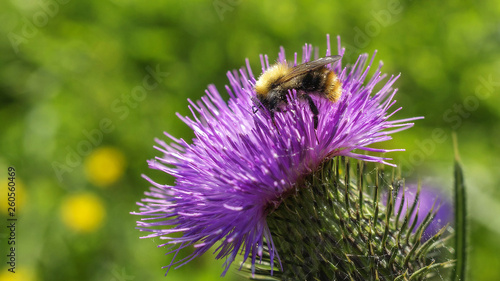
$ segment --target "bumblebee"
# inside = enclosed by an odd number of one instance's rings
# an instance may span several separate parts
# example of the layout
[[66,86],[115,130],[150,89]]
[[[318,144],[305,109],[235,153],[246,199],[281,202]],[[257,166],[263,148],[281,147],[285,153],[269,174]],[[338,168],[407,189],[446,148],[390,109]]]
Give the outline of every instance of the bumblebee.
[[314,94],[325,97],[332,102],[336,102],[340,98],[342,90],[342,85],[336,74],[330,69],[326,67],[327,64],[334,63],[340,60],[342,56],[329,56],[291,67],[284,63],[278,63],[272,66],[259,77],[254,87],[256,94],[257,100],[255,100],[256,106],[252,107],[255,114],[259,108],[263,107],[269,110],[273,125],[275,112],[280,111],[281,106],[287,102],[287,95],[290,90],[294,89],[298,91],[300,97],[307,101],[313,115],[314,128],[317,129],[319,112],[317,107],[309,94]]

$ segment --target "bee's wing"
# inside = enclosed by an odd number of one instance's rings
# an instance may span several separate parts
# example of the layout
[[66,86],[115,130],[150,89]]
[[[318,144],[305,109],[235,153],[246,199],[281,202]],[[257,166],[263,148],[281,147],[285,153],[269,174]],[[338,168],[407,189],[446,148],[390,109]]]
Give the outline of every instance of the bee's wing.
[[339,61],[342,57],[338,55],[334,56],[329,56],[317,59],[317,60],[312,61],[298,65],[290,69],[290,70],[287,74],[276,81],[276,83],[283,83],[288,81],[302,74],[316,70],[322,67],[327,64],[333,63]]

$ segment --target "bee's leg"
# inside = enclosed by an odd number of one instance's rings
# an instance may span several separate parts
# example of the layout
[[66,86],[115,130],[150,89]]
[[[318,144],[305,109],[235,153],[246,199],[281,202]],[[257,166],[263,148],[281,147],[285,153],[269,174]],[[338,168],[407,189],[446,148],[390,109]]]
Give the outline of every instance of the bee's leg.
[[278,133],[279,135],[280,133],[276,124],[275,119],[275,113],[274,111],[270,111],[270,115],[272,123]]
[[311,111],[313,114],[314,131],[317,142],[319,143],[319,140],[317,136],[316,131],[318,124],[318,117],[319,111],[313,100],[309,95],[305,94],[302,96],[308,101]]
[[308,101],[311,111],[313,114],[314,129],[316,130],[318,125],[318,117],[319,111],[315,104],[313,100],[309,95],[305,94],[302,97]]

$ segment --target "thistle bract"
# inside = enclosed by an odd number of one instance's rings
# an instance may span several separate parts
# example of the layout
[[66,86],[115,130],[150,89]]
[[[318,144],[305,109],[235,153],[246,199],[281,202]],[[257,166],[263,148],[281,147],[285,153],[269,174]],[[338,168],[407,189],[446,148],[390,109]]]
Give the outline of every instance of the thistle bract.
[[[391,172],[388,176],[384,170],[361,161],[355,162],[342,157],[322,163],[321,168],[309,175],[300,182],[296,192],[288,197],[267,219],[275,244],[281,255],[282,268],[273,275],[274,280],[441,280],[445,274],[443,269],[452,265],[450,250],[446,246],[444,235],[448,227],[443,227],[425,241],[422,239],[424,232],[434,221],[436,214],[436,209],[419,210],[420,201],[417,197],[407,205],[407,209],[399,208],[400,204],[395,202],[405,193],[404,181]],[[272,268],[267,250],[262,263],[257,265],[253,279],[268,280]],[[380,196],[381,192],[385,192],[387,196]],[[417,226],[417,217],[421,221]]]

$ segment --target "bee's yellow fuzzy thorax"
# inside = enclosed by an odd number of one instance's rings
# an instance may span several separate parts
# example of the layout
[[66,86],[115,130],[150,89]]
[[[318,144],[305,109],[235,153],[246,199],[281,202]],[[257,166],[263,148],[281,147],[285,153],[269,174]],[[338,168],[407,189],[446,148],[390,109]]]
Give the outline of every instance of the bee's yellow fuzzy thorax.
[[266,95],[270,90],[272,84],[280,78],[286,75],[289,71],[289,67],[284,63],[277,63],[269,68],[263,73],[260,76],[256,82],[255,86],[255,90],[257,95]]

